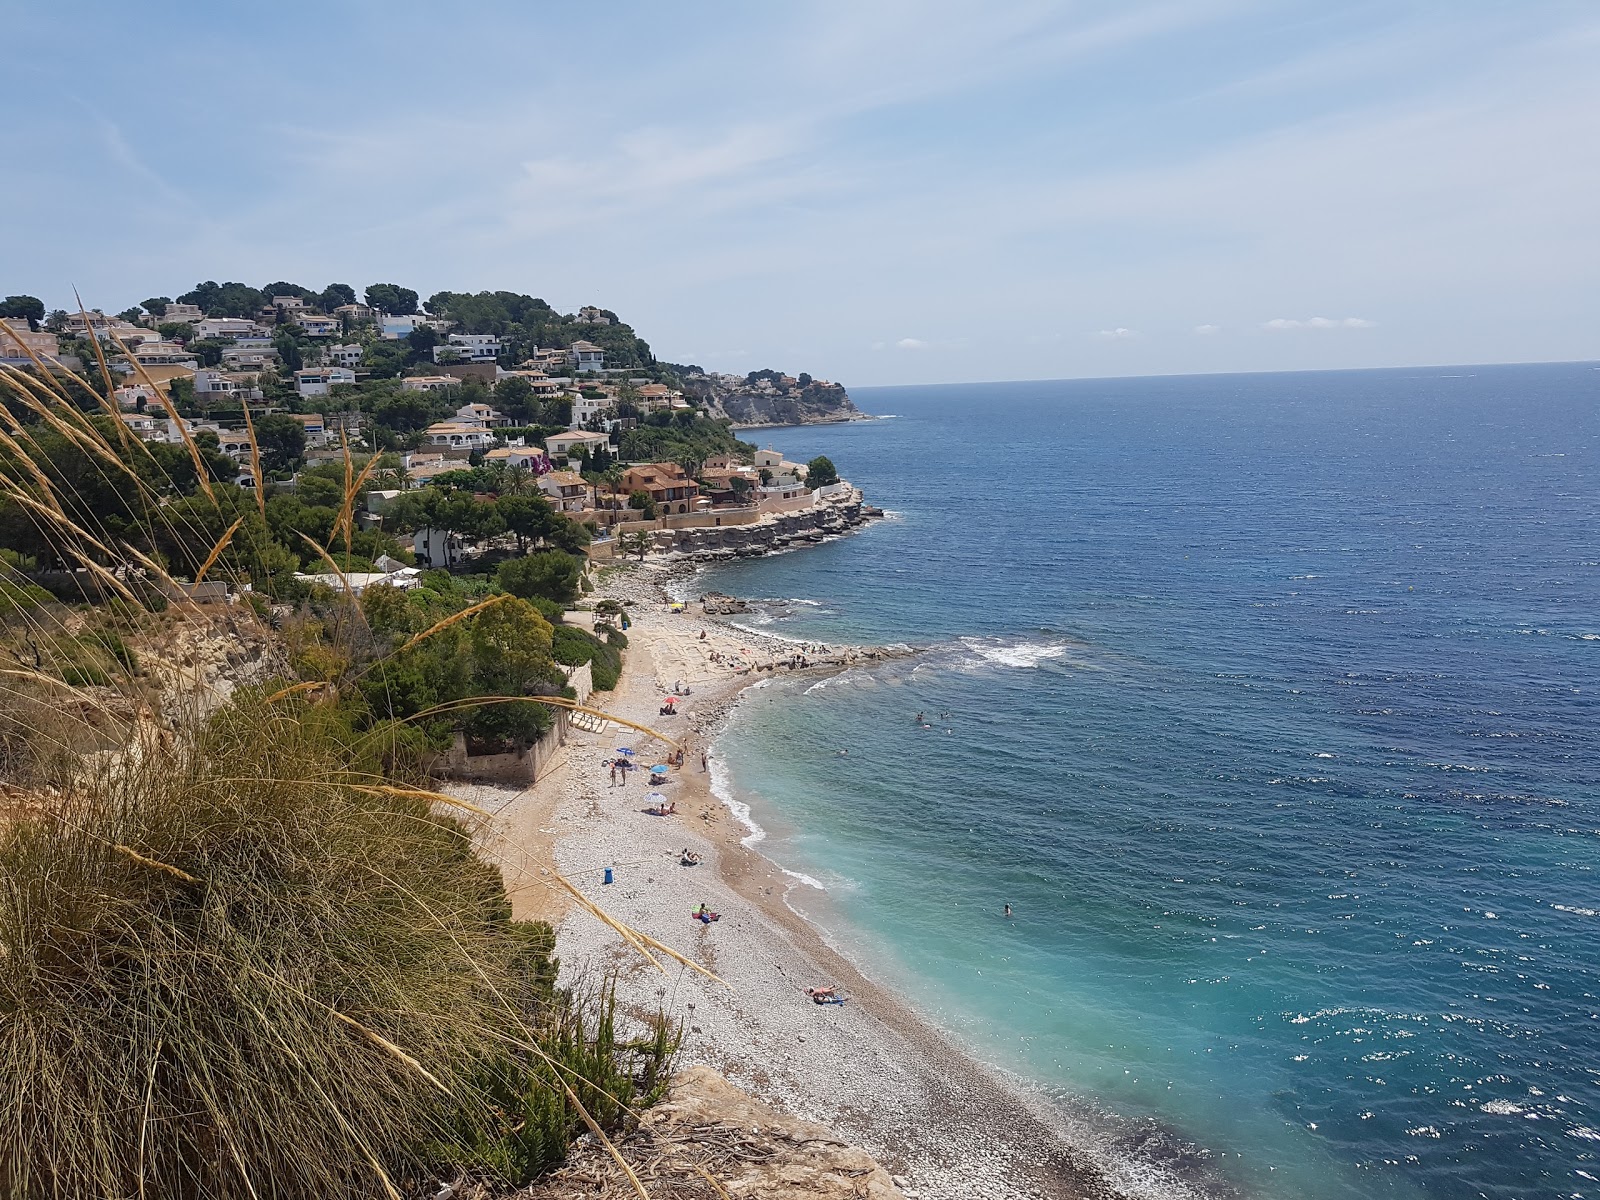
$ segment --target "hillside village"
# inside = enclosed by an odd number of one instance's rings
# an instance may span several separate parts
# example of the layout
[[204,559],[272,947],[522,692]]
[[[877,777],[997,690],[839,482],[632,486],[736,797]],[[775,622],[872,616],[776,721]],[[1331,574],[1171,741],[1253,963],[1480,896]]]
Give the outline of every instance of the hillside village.
[[[685,533],[764,524],[825,502],[860,505],[829,463],[796,464],[736,439],[733,421],[802,421],[858,417],[842,386],[765,369],[741,378],[658,361],[614,312],[590,306],[562,315],[537,298],[511,293],[437,293],[419,306],[416,293],[393,284],[371,285],[360,300],[346,284],[317,291],[282,282],[262,289],[208,282],[176,300],[158,296],[113,316],[97,310],[49,313],[32,297],[8,297],[0,309],[0,370],[76,372],[85,382],[106,376],[118,419],[129,435],[204,462],[211,479],[269,499],[261,511],[286,543],[349,462],[370,481],[358,518],[370,552],[346,563],[348,587],[373,579],[405,586],[424,568],[458,568],[475,556],[540,539],[540,530],[502,501],[538,496],[542,512],[584,529],[590,558],[663,549],[746,548],[750,540]],[[306,556],[300,580],[340,581]]]

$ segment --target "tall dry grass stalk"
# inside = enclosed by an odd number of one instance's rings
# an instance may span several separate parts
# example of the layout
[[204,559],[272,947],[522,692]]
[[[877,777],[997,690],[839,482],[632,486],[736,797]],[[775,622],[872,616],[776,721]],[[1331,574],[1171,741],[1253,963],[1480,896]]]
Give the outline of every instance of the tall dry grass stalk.
[[[152,619],[137,602],[158,589],[196,615],[201,609],[150,548],[155,531],[176,531],[206,550],[193,577],[245,578],[227,556],[244,517],[216,537],[171,499],[181,490],[116,414],[110,365],[96,343],[102,386],[35,360],[36,373],[0,372],[0,502],[81,571],[87,611],[36,599],[24,577],[0,563],[4,648],[18,660],[0,678],[0,950],[0,1196],[154,1196],[159,1197],[398,1196],[445,1163],[526,1172],[559,1152],[576,1123],[597,1132],[624,1115],[635,1084],[622,1065],[641,1053],[652,1078],[672,1044],[663,1026],[648,1051],[625,1050],[612,1038],[608,1006],[587,1033],[555,998],[547,930],[511,922],[501,877],[475,855],[469,830],[440,806],[474,806],[383,773],[382,746],[356,730],[333,685],[279,681],[214,709],[180,700],[164,710],[116,631]],[[137,513],[135,529],[103,519],[85,488],[115,486]],[[330,541],[351,536],[354,506],[373,464],[355,472],[347,460],[345,498]],[[55,471],[40,437],[47,431],[82,453],[88,475]],[[227,519],[194,439],[178,424],[218,528]],[[649,958],[649,947],[695,964],[594,910]],[[405,648],[487,608],[481,604],[414,637]],[[171,400],[135,361],[135,371],[175,419]],[[306,539],[342,580],[330,547]]]

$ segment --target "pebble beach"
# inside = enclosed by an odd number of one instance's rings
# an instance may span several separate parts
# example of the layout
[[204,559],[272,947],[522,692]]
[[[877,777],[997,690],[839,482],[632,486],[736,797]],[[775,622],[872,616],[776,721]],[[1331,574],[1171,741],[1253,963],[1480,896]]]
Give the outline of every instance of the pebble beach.
[[[658,729],[685,749],[660,791],[677,810],[670,816],[651,815],[646,770],[628,772],[626,784],[614,784],[610,765],[624,746],[644,765],[667,761],[671,745],[613,723],[598,733],[573,728],[555,764],[528,790],[474,785],[452,788],[494,814],[481,840],[500,861],[517,917],[552,921],[565,980],[612,975],[625,1008],[639,1015],[662,1010],[683,1025],[682,1066],[705,1064],[783,1111],[828,1124],[884,1162],[908,1195],[926,1200],[1088,1197],[1119,1194],[1074,1146],[1061,1114],[974,1060],[922,1020],[900,997],[873,982],[827,945],[822,931],[785,904],[791,888],[805,886],[747,845],[752,830],[736,817],[737,797],[715,794],[717,732],[743,689],[793,667],[799,647],[708,618],[696,603],[674,612],[666,597],[667,569],[649,564],[610,571],[596,597],[628,603],[630,643],[619,687],[589,701],[610,714]],[[665,973],[648,963],[605,924],[569,897],[554,878],[549,864],[605,913],[692,958],[720,978],[718,983],[661,955]],[[879,653],[865,647],[808,647],[809,672],[835,671]],[[805,988],[837,986],[846,1004],[815,1005]],[[709,925],[690,916],[702,904],[721,917]],[[675,688],[691,693],[676,698],[676,716],[660,713]],[[697,865],[683,865],[685,849],[700,857]]]

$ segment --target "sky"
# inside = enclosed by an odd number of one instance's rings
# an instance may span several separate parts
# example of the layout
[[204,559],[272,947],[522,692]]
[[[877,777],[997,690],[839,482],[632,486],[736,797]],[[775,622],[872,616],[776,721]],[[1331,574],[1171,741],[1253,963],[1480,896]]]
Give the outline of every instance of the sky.
[[0,291],[116,311],[151,295],[176,296],[200,281],[396,282],[419,291],[502,289],[539,295],[564,312],[590,303],[618,311],[662,358],[736,373],[769,366],[853,385],[1600,358],[1600,6],[1589,0],[1344,0],[1121,0],[1063,3],[880,0],[567,4],[278,0],[272,6],[1,2],[6,42]]

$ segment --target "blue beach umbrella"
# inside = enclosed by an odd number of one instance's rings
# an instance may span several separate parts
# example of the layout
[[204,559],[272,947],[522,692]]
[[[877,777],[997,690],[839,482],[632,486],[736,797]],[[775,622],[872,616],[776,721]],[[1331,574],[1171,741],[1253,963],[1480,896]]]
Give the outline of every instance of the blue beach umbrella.
[[630,757],[634,755],[635,751],[633,749],[626,747],[617,747],[617,753]]
[[670,768],[665,764],[656,764],[649,768],[651,774],[666,774]]

